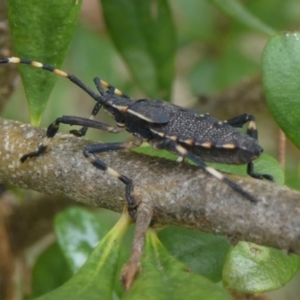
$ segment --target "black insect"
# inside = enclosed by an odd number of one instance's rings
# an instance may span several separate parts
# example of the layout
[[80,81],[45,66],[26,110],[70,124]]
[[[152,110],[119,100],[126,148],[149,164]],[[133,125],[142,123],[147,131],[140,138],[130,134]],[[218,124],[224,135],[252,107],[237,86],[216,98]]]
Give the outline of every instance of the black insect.
[[[257,202],[254,197],[235,183],[213,168],[206,165],[204,161],[232,164],[247,164],[247,171],[249,175],[255,178],[272,180],[272,176],[265,174],[256,174],[253,170],[253,160],[259,157],[263,150],[257,143],[257,132],[253,116],[246,114],[222,122],[215,119],[207,114],[203,115],[191,110],[159,100],[140,99],[135,101],[103,80],[97,78],[93,79],[100,94],[94,92],[74,76],[50,66],[30,60],[12,57],[0,59],[0,63],[22,63],[47,70],[70,80],[90,95],[96,102],[90,118],[84,118],[72,116],[63,116],[57,119],[48,127],[46,137],[36,151],[21,156],[21,162],[25,162],[26,159],[40,155],[46,150],[51,140],[57,132],[60,123],[84,126],[79,130],[72,130],[71,133],[77,136],[84,136],[89,128],[95,128],[114,133],[126,130],[134,135],[135,140],[130,142],[102,144],[95,144],[86,146],[83,151],[84,156],[97,168],[117,178],[126,185],[126,199],[130,207],[135,207],[134,201],[131,197],[132,183],[130,179],[107,166],[96,154],[112,150],[129,149],[141,145],[143,141],[147,141],[152,147],[159,149],[165,149],[184,158],[188,158],[252,202]],[[92,119],[98,113],[102,106],[112,115],[116,122],[117,127],[112,127],[104,123]],[[240,132],[235,127],[242,127],[246,122],[250,122],[246,134]]]

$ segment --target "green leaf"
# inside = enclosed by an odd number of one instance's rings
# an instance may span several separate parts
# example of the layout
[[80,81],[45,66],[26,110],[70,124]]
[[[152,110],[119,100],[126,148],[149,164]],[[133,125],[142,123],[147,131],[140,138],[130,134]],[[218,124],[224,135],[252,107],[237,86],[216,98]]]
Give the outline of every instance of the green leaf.
[[269,36],[275,34],[275,32],[272,28],[265,24],[257,18],[254,16],[241,5],[239,1],[235,0],[211,0],[209,1],[222,11],[228,15],[246,26],[250,28],[261,32]]
[[186,299],[225,300],[232,299],[225,291],[204,277],[197,274],[190,273],[185,265],[182,264],[169,254],[158,239],[154,231],[149,229],[147,236],[144,254],[141,263],[141,270],[137,276],[130,290],[122,299],[138,300],[143,299],[145,300],[150,299],[160,300],[161,299],[170,299],[177,300]]
[[300,81],[299,77],[300,71],[300,32],[295,32],[293,33],[282,33],[277,35],[270,39],[264,49],[262,62],[263,74],[263,84],[266,96],[267,102],[272,113],[277,122],[290,140],[300,149],[300,93]]
[[[58,67],[61,66],[68,49],[77,21],[81,6],[82,0],[54,0],[50,1],[30,0],[25,1],[19,0],[8,0],[8,12],[10,25],[15,53],[17,56],[30,59]],[[55,83],[57,76],[46,71],[31,67],[25,66],[20,66],[20,71],[27,97],[31,118],[31,123],[36,126],[40,123],[48,98]]]
[[107,27],[114,43],[127,64],[137,84],[151,97],[160,97],[164,99],[170,99],[171,87],[174,75],[174,62],[176,47],[175,29],[172,21],[170,8],[167,0],[159,0],[154,2],[150,0],[101,0],[103,12]]
[[296,255],[286,255],[283,251],[256,245],[252,243],[244,242],[240,242],[228,253],[225,263],[223,273],[223,280],[224,286],[228,289],[234,290],[246,293],[260,293],[280,288],[292,279],[299,269],[300,265],[300,257]]
[[112,299],[113,287],[115,281],[118,258],[122,239],[128,228],[131,223],[131,220],[127,214],[128,213],[123,213],[120,219],[117,223],[111,230],[102,240],[91,254],[87,261],[69,281],[59,288],[50,293],[38,298],[40,300],[53,300],[62,299],[69,300],[84,299],[88,300],[99,299]]
[[[284,172],[278,161],[274,158],[266,154],[262,154],[259,158],[254,161],[254,169],[256,173],[263,174],[269,174],[273,176],[274,177],[274,181],[278,184],[284,184],[285,178]],[[229,165],[213,163],[208,163],[208,165],[212,166],[215,168],[224,172],[227,172],[235,174],[242,176],[247,176],[247,169],[246,165]]]
[[199,232],[179,227],[169,226],[162,230],[158,231],[157,235],[170,254],[186,265],[189,269],[196,273],[200,274],[215,282],[218,282],[222,280],[222,273],[225,257],[231,246],[226,238],[211,234]]
[[34,298],[49,292],[57,288],[68,280],[73,275],[64,257],[62,252],[57,243],[54,243],[47,248],[38,258],[36,262],[32,271],[32,276],[31,281],[32,285],[30,298]]
[[72,207],[63,211],[56,216],[54,223],[56,236],[59,244],[73,273],[76,273],[77,271],[87,259],[89,255],[98,243],[105,235],[109,231],[97,215],[81,207]]
[[[277,160],[270,156],[266,154],[262,154],[259,158],[254,161],[254,166],[255,172],[263,174],[269,174],[273,176],[276,183],[280,184],[284,184],[284,173],[280,165]],[[133,149],[131,150],[138,153],[142,153],[147,155],[160,157],[175,161],[179,157],[165,150],[157,150],[145,144],[138,148]],[[209,165],[221,171],[236,174],[242,176],[247,176],[246,165],[230,165],[214,163],[206,163]],[[188,159],[187,161],[193,165],[196,165]]]

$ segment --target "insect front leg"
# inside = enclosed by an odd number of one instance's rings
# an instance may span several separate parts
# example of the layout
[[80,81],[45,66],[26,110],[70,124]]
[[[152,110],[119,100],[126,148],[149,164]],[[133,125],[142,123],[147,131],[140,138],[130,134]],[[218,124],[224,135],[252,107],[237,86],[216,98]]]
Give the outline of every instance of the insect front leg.
[[113,133],[118,133],[124,129],[120,128],[117,128],[113,127],[101,122],[88,119],[79,117],[71,116],[65,116],[58,118],[51,124],[49,126],[46,133],[46,136],[43,141],[39,146],[37,150],[33,152],[31,152],[22,156],[20,160],[23,162],[28,158],[38,156],[44,152],[47,148],[52,139],[58,131],[60,122],[61,123],[71,125],[81,125],[85,126],[89,128],[94,128],[106,131]]
[[[243,114],[243,115],[227,120],[228,124],[234,127],[242,127],[245,123],[249,122],[249,123],[246,134],[255,139],[256,140],[258,140],[258,133],[256,127],[255,121],[255,117],[251,115],[247,114]],[[247,164],[247,171],[248,175],[254,178],[261,179],[266,179],[272,181],[274,180],[272,175],[266,174],[259,174],[254,172],[254,164],[255,163],[251,162]]]
[[[117,95],[121,97],[127,98],[131,98],[118,89],[106,82],[96,77],[95,79],[94,77],[94,82],[101,96],[100,97],[104,95],[105,94],[113,95]],[[74,136],[80,137],[85,136],[86,132],[87,132],[88,128],[87,126],[83,126],[81,129],[77,130],[71,130],[70,133],[76,135]],[[101,102],[97,102],[93,108],[93,109],[89,118],[89,119],[93,120],[100,110],[102,106]],[[106,92],[104,88],[108,89]]]
[[[80,137],[85,136],[87,131],[89,127],[88,126],[84,126],[77,130],[71,130],[70,133],[78,137]],[[93,120],[96,115],[97,115],[100,110],[102,106],[103,105],[99,102],[97,102],[93,108],[93,109],[89,118],[91,120]]]
[[121,150],[125,149],[129,149],[140,146],[144,140],[137,138],[131,142],[119,143],[97,144],[89,145],[84,148],[83,152],[84,156],[88,159],[90,163],[98,169],[102,170],[114,177],[118,179],[125,184],[126,188],[125,193],[126,200],[130,208],[134,208],[136,205],[134,201],[131,196],[132,188],[133,190],[133,185],[132,180],[116,171],[110,167],[107,166],[100,158],[95,155],[96,154],[104,152]]

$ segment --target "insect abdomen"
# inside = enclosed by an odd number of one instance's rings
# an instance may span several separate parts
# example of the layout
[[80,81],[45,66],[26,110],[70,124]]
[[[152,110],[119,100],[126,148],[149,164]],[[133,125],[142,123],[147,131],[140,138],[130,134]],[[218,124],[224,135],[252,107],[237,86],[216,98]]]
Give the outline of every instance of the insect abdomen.
[[180,143],[191,152],[196,155],[204,161],[210,162],[214,162],[228,164],[245,164],[250,162],[256,159],[262,153],[263,149],[257,144],[253,144],[252,150],[250,149],[246,149],[236,148],[232,149],[218,148],[214,147],[208,148],[196,146],[188,146],[184,143]]
[[173,115],[167,124],[151,124],[151,130],[161,137],[172,139],[203,160],[209,162],[216,162],[228,164],[245,164],[250,162],[259,157],[263,150],[257,143],[255,139],[239,131],[225,122],[221,122],[207,115],[198,115],[183,111]]

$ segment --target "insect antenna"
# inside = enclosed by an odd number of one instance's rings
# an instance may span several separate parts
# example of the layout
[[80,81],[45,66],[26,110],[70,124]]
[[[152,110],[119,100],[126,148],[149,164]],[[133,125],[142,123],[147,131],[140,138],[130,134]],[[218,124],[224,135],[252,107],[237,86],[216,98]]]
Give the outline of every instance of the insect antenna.
[[94,99],[97,100],[97,94],[88,87],[80,80],[75,76],[51,66],[46,64],[27,59],[14,57],[10,57],[12,58],[1,58],[0,60],[0,64],[12,63],[19,64],[24,64],[43,69],[51,72],[59,76],[67,78],[72,82],[83,90],[88,94]]
[[[73,75],[61,70],[49,65],[31,60],[27,59],[14,57],[9,57],[11,58],[0,58],[0,64],[9,64],[7,63],[23,64],[28,65],[46,70],[51,72],[59,76],[67,78],[72,82],[79,87],[88,94],[95,100],[98,101],[102,99],[99,99],[99,95],[97,94],[83,83],[80,79]],[[108,91],[113,91],[113,94],[123,97],[128,98],[130,97],[126,95],[123,92],[118,89],[117,89],[105,81],[98,79],[98,85],[96,84],[97,88],[99,92],[104,91],[103,87],[104,87],[110,90]],[[102,90],[99,89],[100,85],[102,88]]]
[[[73,75],[61,70],[49,65],[35,61],[23,58],[13,57],[8,58],[0,58],[0,64],[6,64],[10,63],[21,64],[29,65],[34,67],[43,69],[62,77],[67,78],[93,98],[97,102],[95,105],[89,118],[89,119],[93,119],[97,115],[101,108],[103,103],[102,97],[106,93],[126,98],[131,98],[126,95],[121,91],[117,89],[105,81],[95,78],[94,81],[98,90],[100,95],[96,93],[82,82],[80,79]],[[84,126],[79,130],[73,130],[69,131],[76,136],[84,136],[89,128]],[[105,92],[104,88],[109,89]]]

